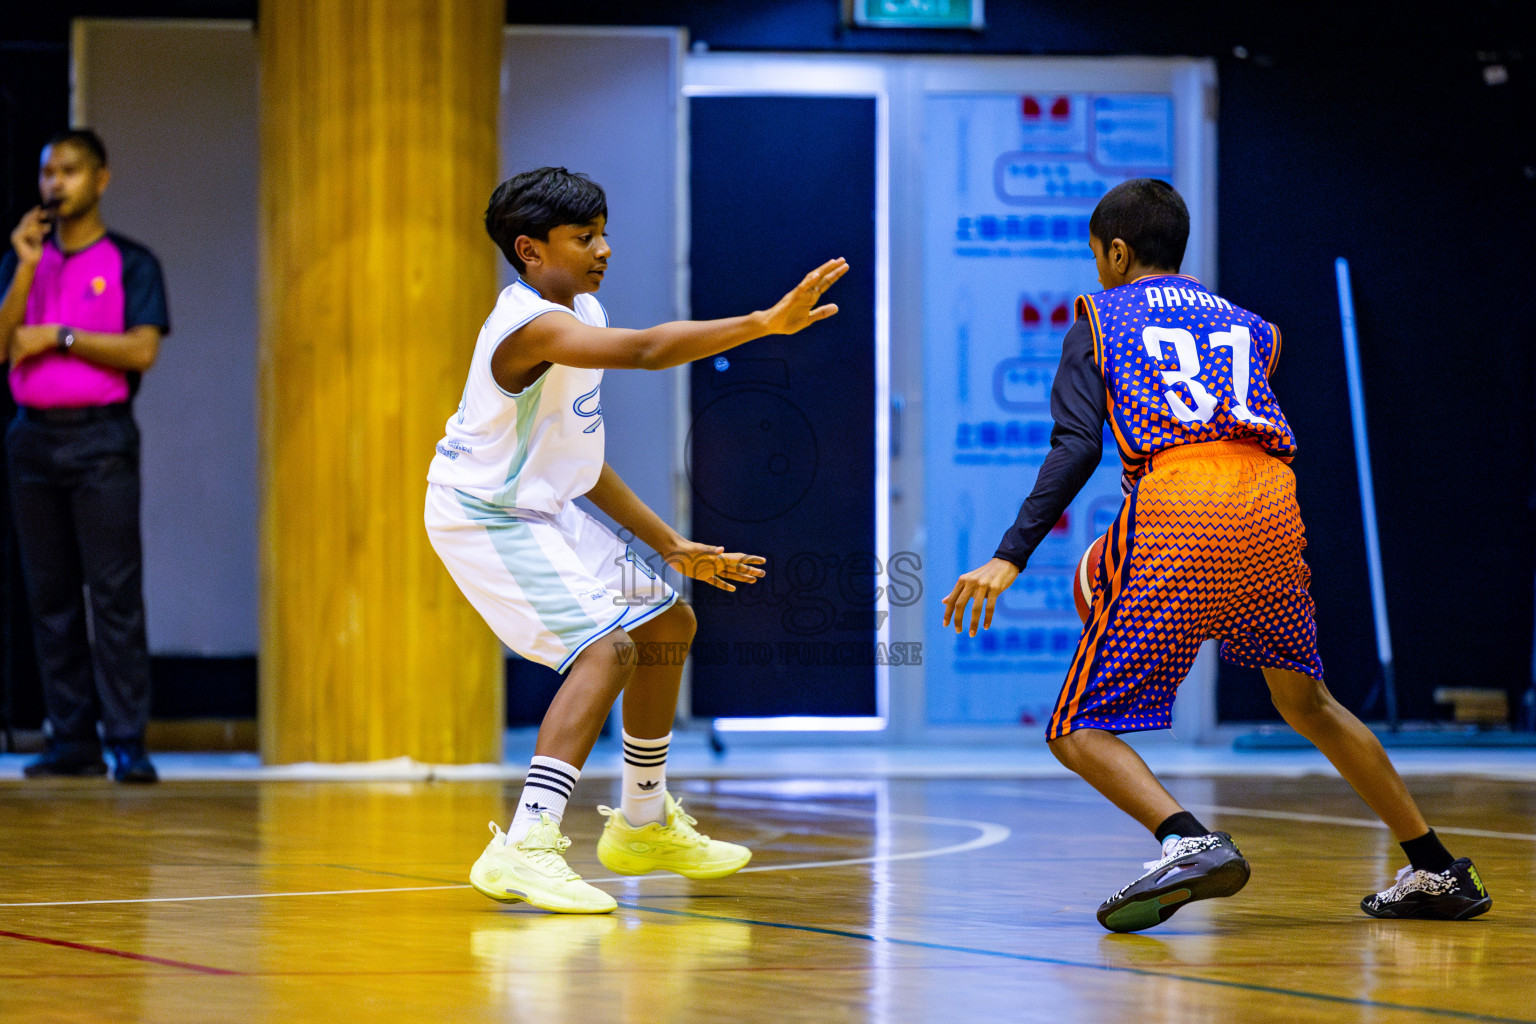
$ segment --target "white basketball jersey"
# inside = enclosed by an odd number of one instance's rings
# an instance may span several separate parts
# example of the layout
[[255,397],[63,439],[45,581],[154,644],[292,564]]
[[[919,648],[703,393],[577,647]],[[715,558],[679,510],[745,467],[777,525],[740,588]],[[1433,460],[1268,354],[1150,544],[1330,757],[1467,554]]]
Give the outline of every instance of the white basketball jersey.
[[553,364],[537,380],[515,395],[498,386],[491,372],[491,359],[501,341],[538,316],[549,314],[573,315],[590,326],[607,327],[607,316],[597,298],[586,293],[575,297],[575,311],[542,298],[534,288],[519,280],[501,292],[496,305],[479,333],[466,386],[457,414],[450,418],[429,468],[428,481],[460,490],[494,505],[556,513],[569,500],[587,492],[597,481],[604,458],[604,433],[600,395],[602,369],[582,369]]

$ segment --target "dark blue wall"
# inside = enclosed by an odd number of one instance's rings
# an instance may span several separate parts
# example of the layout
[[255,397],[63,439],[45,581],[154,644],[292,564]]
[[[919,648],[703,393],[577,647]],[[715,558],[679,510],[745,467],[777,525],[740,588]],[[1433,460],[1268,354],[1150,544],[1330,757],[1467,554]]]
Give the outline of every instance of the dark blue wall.
[[714,96],[690,100],[691,311],[699,320],[725,317],[768,305],[828,258],[845,257],[851,268],[826,297],[840,308],[837,316],[795,335],[760,338],[715,359],[692,363],[688,466],[692,492],[692,537],[768,558],[766,579],[731,593],[696,585],[691,594],[699,621],[693,660],[692,711],[700,717],[756,717],[782,715],[877,715],[875,535],[875,301],[877,124],[874,99],[863,97]]
[[[1436,685],[1473,684],[1523,689],[1530,676],[1533,556],[1531,509],[1536,418],[1532,347],[1536,261],[1529,246],[1536,189],[1536,119],[1524,3],[1472,0],[1381,20],[1360,4],[1165,4],[1130,6],[1103,0],[988,3],[988,29],[980,33],[885,32],[842,28],[838,0],[785,0],[756,4],[596,0],[579,6],[509,2],[509,22],[682,25],[713,49],[1092,55],[1190,55],[1216,58],[1220,85],[1218,200],[1221,292],[1281,324],[1287,341],[1275,386],[1304,447],[1297,468],[1309,532],[1322,652],[1335,691],[1357,707],[1373,677],[1375,660],[1332,272],[1338,254],[1352,260],[1373,441],[1384,558],[1404,715],[1438,717],[1429,693]],[[74,15],[253,17],[255,3],[144,3],[30,5],[0,21],[0,84],[31,107],[63,113],[68,99],[61,52]],[[1255,718],[1269,710],[1257,691],[1229,673],[1220,693],[1223,719]],[[6,167],[30,177],[38,139],[28,137],[6,151]],[[39,47],[53,62],[50,71],[14,59]],[[1508,81],[1489,85],[1484,73],[1495,64],[1507,69]],[[9,229],[20,209],[2,211]]]

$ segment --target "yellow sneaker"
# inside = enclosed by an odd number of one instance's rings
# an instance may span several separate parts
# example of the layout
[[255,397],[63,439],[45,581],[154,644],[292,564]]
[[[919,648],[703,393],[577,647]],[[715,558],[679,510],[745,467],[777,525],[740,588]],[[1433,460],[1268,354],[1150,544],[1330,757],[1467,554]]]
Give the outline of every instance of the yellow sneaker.
[[494,836],[470,871],[470,883],[483,895],[502,903],[525,901],[533,906],[550,912],[595,914],[608,913],[616,909],[616,901],[608,894],[583,881],[568,865],[562,855],[572,841],[560,833],[558,825],[547,815],[541,814],[539,820],[520,843],[510,843],[494,822],[490,826]]
[[659,869],[671,871],[692,879],[714,879],[736,872],[750,861],[751,851],[739,845],[713,840],[695,830],[696,820],[684,811],[669,792],[665,797],[666,819],[664,824],[650,823],[637,827],[630,824],[619,809],[601,806],[597,809],[608,818],[597,848],[598,859],[608,869],[621,874],[636,875]]

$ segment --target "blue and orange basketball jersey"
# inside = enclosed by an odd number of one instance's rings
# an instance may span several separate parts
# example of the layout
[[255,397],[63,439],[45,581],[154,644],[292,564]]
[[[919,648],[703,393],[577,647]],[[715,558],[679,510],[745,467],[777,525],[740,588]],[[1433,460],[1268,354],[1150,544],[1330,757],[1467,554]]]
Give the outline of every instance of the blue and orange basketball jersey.
[[1215,441],[1244,441],[1258,444],[1270,454],[1289,462],[1297,442],[1267,381],[1279,357],[1281,342],[1278,327],[1206,290],[1196,279],[1182,275],[1157,275],[1076,299],[1076,315],[1087,318],[1093,334],[1094,359],[1108,392],[1109,418],[1128,480],[1142,476],[1152,455],[1169,447]]
[[1105,554],[1093,584],[1091,610],[1046,733],[1051,740],[1082,727],[1118,732],[1169,727],[1174,696],[1205,639],[1220,639],[1223,658],[1249,667],[1283,669],[1323,679],[1304,553],[1306,542],[1289,463],[1297,442],[1267,382],[1280,354],[1279,329],[1180,275],[1158,275],[1077,299],[1077,311],[1092,327],[1094,361],[1106,385],[1109,418],[1129,483],[1126,498],[1107,534]]

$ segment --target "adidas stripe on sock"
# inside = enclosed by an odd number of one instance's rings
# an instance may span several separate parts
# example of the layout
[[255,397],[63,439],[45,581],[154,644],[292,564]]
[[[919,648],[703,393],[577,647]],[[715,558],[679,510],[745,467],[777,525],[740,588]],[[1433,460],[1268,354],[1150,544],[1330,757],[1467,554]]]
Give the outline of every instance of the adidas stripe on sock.
[[549,815],[557,825],[561,822],[574,787],[580,775],[580,769],[552,757],[537,755],[532,758],[515,814],[507,830],[508,843],[519,842],[538,821],[541,813]]
[[622,770],[622,785],[621,808],[625,818],[631,825],[639,826],[650,823],[665,823],[666,761],[670,745],[671,733],[657,739],[643,739],[635,737],[624,731],[623,736],[624,760]]

